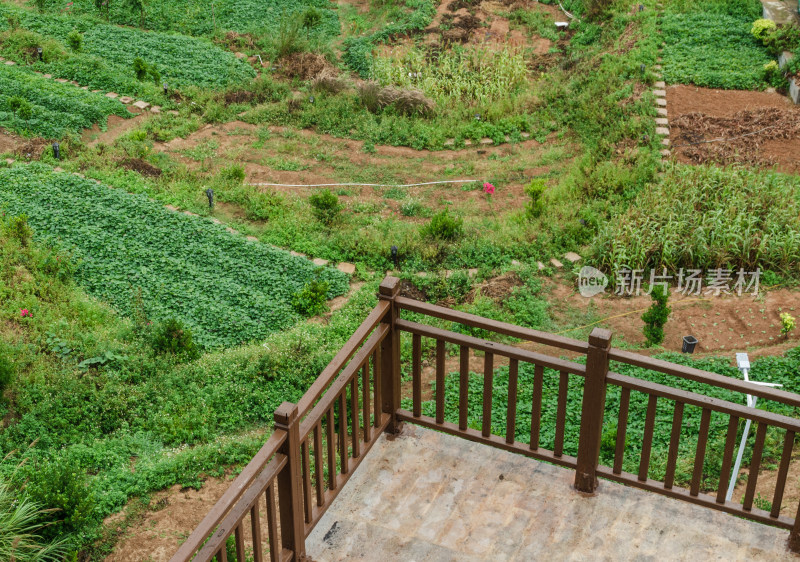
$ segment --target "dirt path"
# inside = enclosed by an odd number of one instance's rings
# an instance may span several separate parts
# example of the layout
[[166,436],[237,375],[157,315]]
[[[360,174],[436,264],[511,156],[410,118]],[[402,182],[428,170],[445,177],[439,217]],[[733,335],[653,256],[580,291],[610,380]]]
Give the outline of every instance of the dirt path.
[[139,126],[150,117],[150,113],[144,112],[136,116],[126,119],[116,115],[111,115],[108,117],[106,130],[102,131],[98,124],[93,125],[92,128],[84,130],[82,137],[83,142],[90,147],[94,146],[100,143],[107,145],[113,144],[115,140]]

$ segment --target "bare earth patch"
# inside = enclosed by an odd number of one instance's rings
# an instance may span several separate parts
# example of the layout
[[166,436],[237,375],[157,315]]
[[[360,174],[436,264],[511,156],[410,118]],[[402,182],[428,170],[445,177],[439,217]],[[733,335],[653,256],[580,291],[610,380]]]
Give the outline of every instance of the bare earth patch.
[[[667,107],[670,125],[670,140],[673,151],[678,161],[686,163],[712,163],[721,164],[740,163],[765,167],[775,166],[779,172],[800,173],[800,162],[797,157],[800,140],[800,109],[792,104],[786,97],[776,93],[742,91],[716,90],[680,85],[667,88]],[[722,142],[705,142],[713,139],[732,139]]]

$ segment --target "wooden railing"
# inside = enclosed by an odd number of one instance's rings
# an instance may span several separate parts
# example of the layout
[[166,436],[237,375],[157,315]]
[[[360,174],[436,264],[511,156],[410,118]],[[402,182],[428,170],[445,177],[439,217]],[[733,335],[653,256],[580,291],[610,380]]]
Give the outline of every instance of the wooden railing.
[[[613,361],[799,408],[798,395],[611,348],[611,333],[595,328],[588,343],[475,316],[399,296],[399,280],[388,276],[380,286],[379,303],[296,405],[284,402],[275,413],[275,432],[173,557],[171,562],[227,560],[230,547],[240,562],[250,555],[257,562],[264,560],[267,546],[272,562],[305,559],[305,540],[382,432],[396,433],[405,421],[573,469],[576,491],[597,494],[598,476],[790,530],[790,548],[800,550],[800,510],[794,518],[780,513],[791,456],[800,425],[797,419],[609,371]],[[748,419],[757,425],[744,502],[740,505],[724,499],[740,421]],[[783,444],[771,511],[754,508],[754,496],[768,428],[783,432]],[[584,364],[503,343],[499,343],[400,318],[403,311],[556,348],[557,352],[586,356]],[[685,405],[702,409],[689,490],[674,485]],[[709,443],[709,424],[712,414],[729,416],[716,495],[701,493],[704,464]],[[644,393],[648,401],[637,475],[622,471],[627,441],[628,416],[632,393]],[[658,400],[674,403],[668,456],[663,481],[649,478]],[[599,463],[607,390],[620,391],[613,466]],[[492,413],[495,391],[494,376],[499,362],[508,369],[508,395],[499,397],[505,404],[505,430],[501,436],[492,431]],[[479,420],[470,420],[469,403],[470,356],[476,352],[483,353],[482,388]],[[423,415],[423,342],[433,341],[435,386],[432,416]],[[446,416],[447,345],[458,350],[458,400],[448,422]],[[410,338],[410,411],[401,407],[401,333]],[[529,420],[519,413],[520,366],[533,371]],[[579,421],[568,417],[570,379],[582,385]],[[557,399],[553,413],[543,403],[545,378],[557,376]],[[580,424],[578,442],[569,444],[576,457],[564,453],[567,422]],[[544,429],[552,430],[552,450],[544,449],[540,436]],[[517,431],[524,420],[526,430],[520,442]],[[552,427],[543,426],[550,414],[555,414]]]

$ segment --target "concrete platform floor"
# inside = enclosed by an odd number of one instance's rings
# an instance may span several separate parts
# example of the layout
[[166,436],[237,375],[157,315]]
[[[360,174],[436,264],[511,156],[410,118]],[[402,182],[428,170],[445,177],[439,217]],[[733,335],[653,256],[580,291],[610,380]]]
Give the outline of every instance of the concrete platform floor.
[[307,539],[308,555],[316,562],[347,560],[420,562],[424,561],[531,560],[787,560],[795,558],[786,550],[788,532],[748,521],[713,510],[602,480],[598,495],[584,498],[571,488],[573,471],[408,424],[394,440],[382,436]]

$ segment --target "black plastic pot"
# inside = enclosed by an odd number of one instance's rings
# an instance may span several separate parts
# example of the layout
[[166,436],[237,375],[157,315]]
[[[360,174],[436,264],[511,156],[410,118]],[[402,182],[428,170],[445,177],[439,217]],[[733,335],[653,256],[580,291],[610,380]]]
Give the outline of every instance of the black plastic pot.
[[689,335],[689,336],[683,336],[682,352],[692,354],[698,341],[695,337]]

